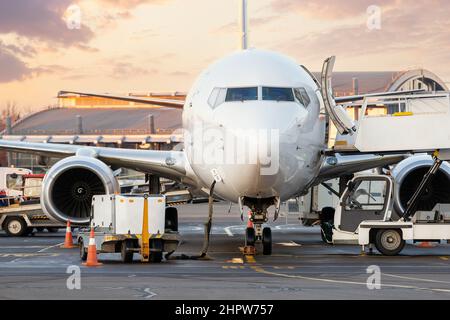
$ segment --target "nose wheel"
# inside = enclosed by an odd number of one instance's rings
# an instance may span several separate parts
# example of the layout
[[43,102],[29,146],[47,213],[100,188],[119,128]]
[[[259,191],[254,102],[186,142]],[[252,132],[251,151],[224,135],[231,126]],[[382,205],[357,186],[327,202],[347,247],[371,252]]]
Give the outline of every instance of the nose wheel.
[[245,244],[246,252],[254,252],[255,243],[261,240],[263,249],[263,255],[272,255],[272,233],[269,227],[262,228],[260,224],[254,224],[254,228],[248,227],[245,232]]
[[255,246],[256,238],[255,229],[250,227],[247,227],[245,233],[245,244],[246,246],[250,246],[254,247]]
[[264,255],[271,255],[272,253],[272,236],[271,229],[267,227],[266,226],[263,230],[262,236],[263,252]]

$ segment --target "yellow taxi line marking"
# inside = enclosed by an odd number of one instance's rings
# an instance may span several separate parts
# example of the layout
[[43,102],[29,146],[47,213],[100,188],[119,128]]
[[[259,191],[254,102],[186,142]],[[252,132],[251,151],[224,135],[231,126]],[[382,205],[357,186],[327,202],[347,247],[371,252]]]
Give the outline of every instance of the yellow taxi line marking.
[[222,266],[223,269],[235,269],[233,270],[240,269],[244,269],[247,267],[243,266]]
[[447,261],[450,259],[447,257],[440,257],[441,260]]
[[242,258],[233,258],[230,260],[225,261],[228,263],[239,264],[243,264],[244,262]]
[[256,263],[256,261],[254,257],[255,256],[248,255],[246,256],[245,257],[245,258],[248,264],[249,263]]

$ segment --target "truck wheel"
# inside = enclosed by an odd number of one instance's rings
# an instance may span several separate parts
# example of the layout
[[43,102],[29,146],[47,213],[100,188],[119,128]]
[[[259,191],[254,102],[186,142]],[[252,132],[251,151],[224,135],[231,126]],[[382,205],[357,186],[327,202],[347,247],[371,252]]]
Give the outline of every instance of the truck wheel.
[[159,263],[162,261],[163,255],[163,244],[161,239],[152,239],[150,243],[150,248],[152,249],[161,250],[159,251],[154,251],[150,252],[150,261],[153,263]]
[[333,222],[335,213],[335,209],[332,207],[323,207],[319,215],[321,222]]
[[178,230],[178,215],[177,208],[173,207],[167,207],[165,210],[165,229],[168,230],[175,232],[179,231]]
[[9,217],[5,220],[4,225],[4,229],[8,236],[15,237],[19,237],[23,236],[27,234],[27,225],[25,221],[22,217]]
[[79,248],[80,258],[82,261],[86,261],[87,259],[87,257],[88,253],[86,248],[85,248],[83,240],[80,240],[79,243]]
[[405,246],[405,240],[403,240],[401,231],[394,229],[381,229],[376,233],[375,244],[378,251],[384,255],[389,256],[393,256],[399,254]]
[[133,244],[132,241],[127,240],[123,240],[125,241],[122,241],[121,250],[121,259],[123,263],[130,263],[134,260],[133,259],[134,252],[130,251],[129,249],[133,248]]
[[46,228],[49,233],[55,233],[59,231],[59,228],[53,227],[48,227]]

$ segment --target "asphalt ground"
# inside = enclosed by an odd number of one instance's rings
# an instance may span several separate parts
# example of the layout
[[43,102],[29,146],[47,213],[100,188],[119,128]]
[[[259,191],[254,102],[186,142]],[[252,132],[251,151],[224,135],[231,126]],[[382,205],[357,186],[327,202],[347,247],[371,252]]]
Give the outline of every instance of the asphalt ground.
[[[383,257],[375,251],[373,255],[360,255],[360,247],[351,245],[326,245],[321,240],[319,227],[303,227],[296,216],[281,216],[276,223],[271,223],[274,244],[272,256],[263,256],[259,247],[254,258],[243,257],[241,250],[245,225],[241,220],[235,205],[228,214],[228,205],[219,203],[215,207],[214,223],[208,259],[202,260],[179,259],[183,255],[197,255],[201,249],[203,240],[203,223],[207,215],[207,204],[201,204],[179,206],[180,231],[182,238],[181,246],[170,259],[159,264],[141,264],[139,255],[135,254],[133,264],[122,264],[118,254],[101,254],[98,259],[104,264],[99,267],[89,268],[82,265],[79,256],[78,249],[63,249],[59,247],[64,242],[64,229],[55,234],[43,232],[23,238],[8,238],[4,232],[0,232],[0,299],[203,299],[255,299],[259,300],[294,299],[422,299],[450,299],[450,245],[440,244],[430,248],[422,248],[409,244],[399,257]],[[73,270],[80,271],[80,289],[73,288]],[[373,288],[376,278],[380,279],[381,289]],[[380,271],[379,276],[373,271]]]

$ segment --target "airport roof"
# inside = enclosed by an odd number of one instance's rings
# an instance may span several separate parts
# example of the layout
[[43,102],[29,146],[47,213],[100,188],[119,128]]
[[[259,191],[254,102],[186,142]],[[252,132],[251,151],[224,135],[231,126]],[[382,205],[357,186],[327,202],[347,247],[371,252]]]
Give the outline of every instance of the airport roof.
[[[354,94],[353,89],[353,78],[358,78],[359,92],[362,93],[368,93],[381,92],[387,90],[390,85],[393,81],[400,73],[393,71],[382,71],[380,72],[334,72],[333,75],[332,82],[333,88],[336,94],[340,96],[346,95],[350,95]],[[317,79],[320,79],[320,73],[314,73]]]
[[19,135],[46,134],[72,134],[77,132],[77,116],[81,116],[82,122],[82,134],[141,134],[150,133],[149,116],[153,114],[156,133],[169,133],[181,127],[181,110],[168,108],[132,108],[127,108],[59,108],[40,111],[22,119],[14,124],[12,128],[13,134]]
[[[354,95],[353,80],[354,78],[358,79],[358,93],[360,94],[381,92],[390,91],[397,91],[406,85],[413,85],[413,80],[418,80],[422,82],[432,90],[442,90],[449,91],[444,81],[435,74],[425,69],[414,69],[416,70],[400,71],[368,71],[362,72],[358,71],[350,72],[334,72],[332,78],[332,85],[336,96]],[[318,79],[322,78],[320,72],[313,72],[314,76]],[[407,87],[406,89],[415,89],[412,87]]]

